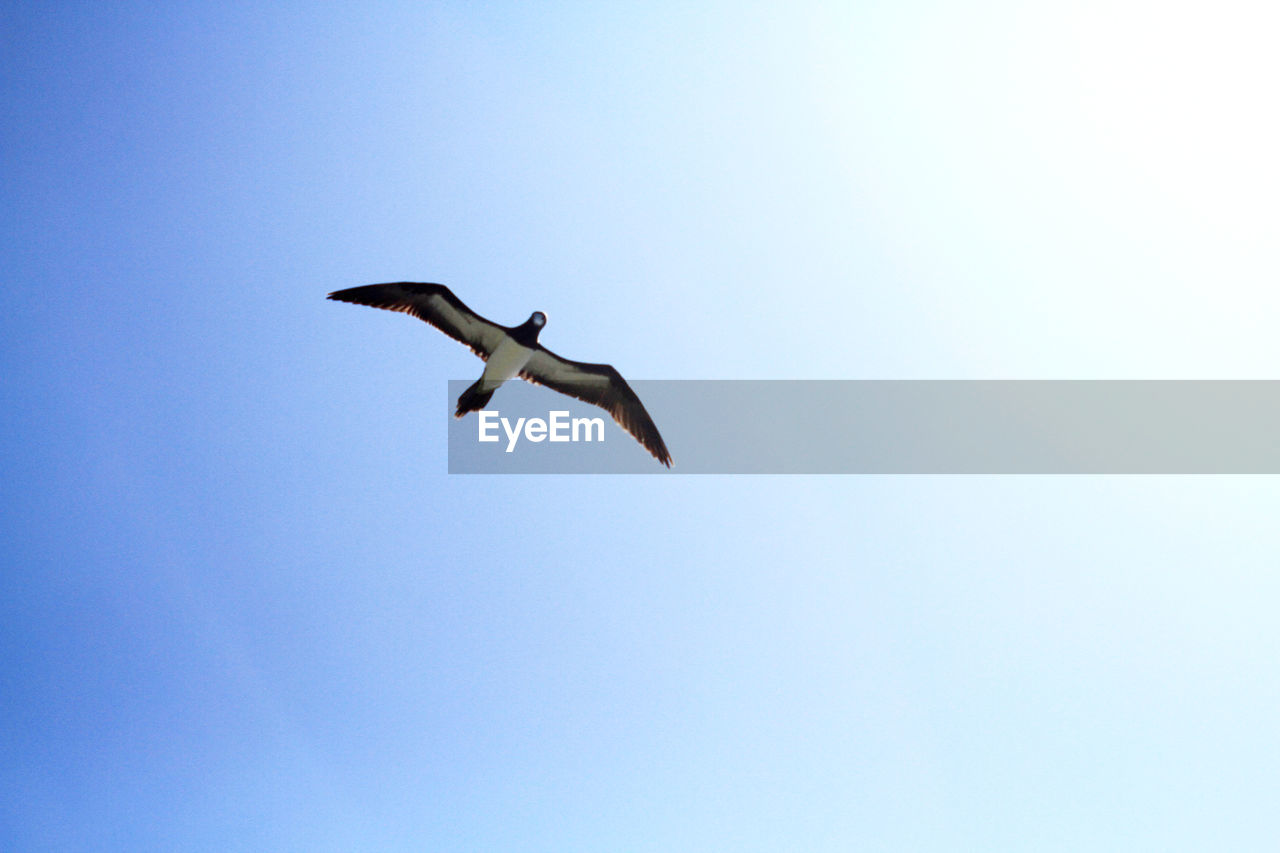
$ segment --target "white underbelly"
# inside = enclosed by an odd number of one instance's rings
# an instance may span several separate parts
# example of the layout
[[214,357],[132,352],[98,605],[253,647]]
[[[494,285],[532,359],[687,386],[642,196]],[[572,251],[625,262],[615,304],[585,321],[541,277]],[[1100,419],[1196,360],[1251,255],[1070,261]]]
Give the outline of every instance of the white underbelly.
[[504,382],[516,376],[533,354],[533,350],[523,346],[508,338],[503,340],[488,359],[481,378],[485,390],[498,387]]

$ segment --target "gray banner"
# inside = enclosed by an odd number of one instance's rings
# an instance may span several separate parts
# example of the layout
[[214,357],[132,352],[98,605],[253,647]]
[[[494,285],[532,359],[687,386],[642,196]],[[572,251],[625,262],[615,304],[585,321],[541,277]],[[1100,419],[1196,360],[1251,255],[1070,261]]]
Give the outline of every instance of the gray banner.
[[[696,474],[1280,474],[1280,381],[745,381],[677,380],[631,382],[659,429],[674,459],[670,473]],[[449,382],[449,473],[669,473],[602,410],[516,380],[496,391],[483,423],[477,413],[453,419],[454,401],[473,380]]]

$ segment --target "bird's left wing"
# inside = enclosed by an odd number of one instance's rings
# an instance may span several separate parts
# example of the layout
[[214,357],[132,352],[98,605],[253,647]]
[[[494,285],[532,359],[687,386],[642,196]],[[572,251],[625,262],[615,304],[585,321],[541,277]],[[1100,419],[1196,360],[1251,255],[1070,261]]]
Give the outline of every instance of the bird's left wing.
[[623,428],[639,441],[659,461],[669,469],[672,459],[656,426],[638,397],[618,371],[610,365],[578,362],[565,359],[538,345],[531,357],[519,374],[521,378],[602,408]]
[[486,361],[506,334],[505,328],[482,317],[470,309],[443,284],[400,282],[355,287],[330,293],[326,298],[410,314],[426,322],[467,346],[477,355]]

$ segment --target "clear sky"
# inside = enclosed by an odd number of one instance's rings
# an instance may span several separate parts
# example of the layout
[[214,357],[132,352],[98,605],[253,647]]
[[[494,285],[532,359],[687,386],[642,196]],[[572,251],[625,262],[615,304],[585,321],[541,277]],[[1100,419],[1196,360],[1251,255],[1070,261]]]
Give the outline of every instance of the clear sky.
[[1280,769],[1280,481],[1266,477],[469,477],[445,475],[445,381],[477,376],[479,363],[459,345],[407,317],[324,301],[330,290],[387,280],[441,281],[499,323],[547,312],[546,345],[640,379],[1043,378],[1280,378],[1280,123],[1275,106],[1277,20],[1268,3],[916,2],[830,4],[5,3],[0,11],[0,252],[0,839],[4,850],[805,850],[1275,850]]

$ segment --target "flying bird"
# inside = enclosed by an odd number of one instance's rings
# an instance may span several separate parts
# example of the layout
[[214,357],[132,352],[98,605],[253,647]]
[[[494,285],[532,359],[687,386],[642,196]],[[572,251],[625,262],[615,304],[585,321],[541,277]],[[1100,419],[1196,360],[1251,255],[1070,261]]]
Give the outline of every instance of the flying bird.
[[536,310],[522,325],[511,327],[499,325],[473,312],[446,286],[433,283],[400,282],[353,287],[328,294],[328,299],[386,309],[415,316],[460,342],[487,363],[480,378],[459,396],[455,418],[484,408],[499,386],[515,376],[604,409],[663,465],[670,468],[672,460],[659,431],[640,400],[619,372],[610,365],[579,362],[562,358],[538,343],[538,336],[548,320],[544,313]]

